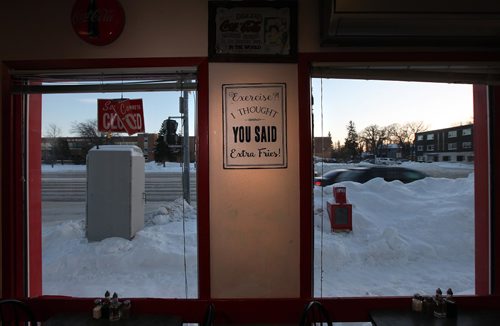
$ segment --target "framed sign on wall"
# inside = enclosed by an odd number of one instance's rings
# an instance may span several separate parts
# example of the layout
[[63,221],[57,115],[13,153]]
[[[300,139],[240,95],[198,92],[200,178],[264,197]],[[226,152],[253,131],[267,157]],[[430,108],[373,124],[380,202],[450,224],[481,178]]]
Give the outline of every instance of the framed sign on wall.
[[222,86],[223,96],[223,162],[225,169],[274,168],[287,168],[286,98],[286,83],[273,83],[271,84],[227,84]]
[[297,52],[297,3],[292,1],[209,1],[209,56],[212,61],[252,61],[287,62],[296,60]]

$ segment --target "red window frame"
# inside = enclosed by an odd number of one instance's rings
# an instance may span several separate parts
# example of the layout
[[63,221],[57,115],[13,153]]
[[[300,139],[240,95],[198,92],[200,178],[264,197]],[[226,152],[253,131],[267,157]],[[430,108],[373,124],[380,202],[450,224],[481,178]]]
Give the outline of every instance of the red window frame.
[[[208,163],[208,62],[206,58],[170,58],[168,59],[146,59],[84,60],[56,62],[52,61],[30,62],[8,62],[3,66],[2,97],[3,108],[2,141],[3,152],[2,175],[3,202],[2,207],[3,224],[2,295],[6,297],[15,297],[38,296],[42,294],[41,249],[41,94],[24,95],[11,93],[13,82],[8,69],[28,70],[45,69],[56,69],[115,68],[166,67],[198,67],[198,145],[198,160],[204,164],[198,164],[197,174],[198,211],[198,239],[199,299],[210,298],[209,238]],[[24,167],[27,171],[29,185],[24,184]],[[24,162],[24,149],[28,154],[28,162]],[[28,225],[24,224],[29,211]],[[25,99],[30,110],[25,110]],[[24,190],[26,186],[29,190],[26,195]],[[26,202],[26,211],[23,209]]]
[[[200,322],[208,300],[216,305],[218,321],[244,323],[292,323],[297,321],[306,302],[312,298],[313,230],[311,221],[312,207],[312,161],[310,71],[311,62],[319,62],[416,61],[436,62],[499,61],[494,55],[471,53],[389,53],[345,52],[341,53],[324,53],[300,54],[298,64],[299,124],[300,204],[300,243],[300,297],[287,299],[215,299],[211,297],[210,286],[209,172],[208,157],[209,146],[208,109],[208,58],[157,58],[44,61],[10,61],[2,63],[2,118],[1,122],[2,144],[2,297],[25,297],[28,283],[33,293],[37,293],[36,281],[27,282],[24,260],[18,258],[25,257],[25,246],[23,216],[23,133],[23,114],[22,95],[12,94],[10,69],[24,70],[149,67],[198,66],[198,104],[199,160],[207,163],[198,165],[198,194],[206,194],[198,199],[199,220],[198,225],[199,267],[199,299],[138,299],[134,301],[134,311],[174,313],[182,316],[185,322]],[[500,223],[495,207],[489,216],[489,196],[492,202],[500,202],[498,192],[490,192],[500,181],[500,173],[489,176],[489,159],[484,159],[476,170],[476,214],[488,217],[480,220],[476,226],[476,288],[479,295],[458,298],[461,308],[491,308],[500,306],[498,296],[500,289],[496,281],[500,280],[500,268],[490,270],[490,265],[500,266],[500,241],[492,241],[491,247],[488,241],[500,233]],[[332,314],[335,321],[368,321],[369,310],[383,308],[408,309],[411,297],[384,298],[325,298],[319,299]],[[474,100],[482,109],[475,113],[475,136],[474,145],[476,156],[488,158],[488,140],[495,144],[500,142],[500,134],[487,135],[488,127],[500,130],[500,119],[488,120],[488,108],[500,107],[500,87],[474,86]],[[38,316],[46,317],[61,311],[89,311],[93,300],[88,298],[42,297],[28,299]],[[500,153],[492,150],[494,162],[500,162]],[[30,198],[33,204],[36,209],[36,198]]]
[[[318,53],[302,54],[299,58],[299,85],[303,86],[299,90],[299,119],[301,126],[299,138],[301,151],[300,155],[301,223],[301,241],[308,243],[313,243],[313,227],[309,220],[302,218],[312,214],[313,208],[311,181],[313,175],[311,155],[312,151],[311,90],[311,76],[310,71],[313,63],[344,62],[386,62],[396,66],[398,62],[446,62],[482,61],[488,59],[476,54],[450,53],[394,53],[340,52],[338,53]],[[488,110],[492,110],[488,105],[488,91],[495,90],[495,94],[500,98],[500,91],[498,87],[479,85],[473,85],[474,101],[474,137],[475,161],[475,269],[476,287],[476,296],[498,294],[500,289],[494,288],[495,280],[499,280],[500,272],[498,268],[493,271],[492,267],[500,262],[500,243],[493,241],[490,248],[490,241],[500,228],[498,221],[492,225],[498,228],[490,233],[490,227],[493,221],[498,219],[493,213],[490,215],[490,188],[496,184],[490,185],[489,172],[489,158]],[[301,269],[301,296],[305,296],[313,292],[313,260],[311,248],[301,247],[301,261],[303,266],[311,266],[308,270]],[[493,192],[495,198],[491,198],[494,203],[498,197],[498,193]],[[497,141],[499,135],[493,135]],[[499,156],[495,151],[494,156]]]

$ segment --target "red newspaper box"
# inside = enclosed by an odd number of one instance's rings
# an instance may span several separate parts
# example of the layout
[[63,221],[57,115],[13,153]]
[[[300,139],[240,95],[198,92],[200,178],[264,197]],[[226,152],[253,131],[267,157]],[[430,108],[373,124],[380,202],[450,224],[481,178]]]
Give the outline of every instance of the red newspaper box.
[[344,204],[347,202],[346,197],[346,187],[333,187],[333,196],[335,200],[335,202],[340,204]]
[[327,203],[327,208],[329,216],[331,227],[332,232],[339,231],[352,231],[352,205],[345,203],[333,203],[329,201]]

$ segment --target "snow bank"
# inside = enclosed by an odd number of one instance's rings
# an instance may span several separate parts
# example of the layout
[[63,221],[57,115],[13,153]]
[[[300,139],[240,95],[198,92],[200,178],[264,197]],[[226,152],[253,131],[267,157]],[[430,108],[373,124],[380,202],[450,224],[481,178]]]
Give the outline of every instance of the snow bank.
[[[332,199],[332,187],[314,187],[315,269],[315,296],[361,296],[429,294],[433,294],[437,287],[453,289],[456,294],[472,294],[474,290],[474,179],[472,173],[466,178],[427,178],[408,184],[397,181],[388,183],[378,178],[364,184],[345,182],[341,184],[347,188],[347,199],[353,206],[353,233],[331,233],[325,201]],[[115,238],[89,243],[84,234],[84,212],[81,220],[43,224],[43,293],[89,297],[101,297],[106,289],[125,297],[197,297],[196,209],[180,199],[173,202],[165,203],[155,212],[146,217],[145,227],[131,241]]]
[[325,203],[331,199],[333,186],[323,188],[315,187],[315,261],[324,263],[322,270],[319,264],[315,264],[315,280],[323,280],[316,284],[316,295],[332,296],[397,295],[410,295],[414,293],[433,294],[437,287],[446,288],[450,287],[458,294],[472,294],[474,290],[474,213],[473,190],[474,180],[472,175],[467,178],[448,179],[426,178],[406,185],[398,181],[386,182],[380,178],[374,179],[364,184],[345,182],[338,184],[346,187],[348,200],[353,206],[353,233],[332,233]]
[[[167,297],[184,298],[197,296],[197,245],[196,218],[195,209],[180,198],[159,208],[157,212],[146,218],[145,226],[131,241],[120,238],[109,238],[102,241],[89,243],[85,237],[85,229],[84,220],[63,222],[58,224],[44,225],[43,230],[43,293],[87,297],[101,297],[105,291],[116,292],[122,297]],[[184,263],[188,272],[185,278]]]

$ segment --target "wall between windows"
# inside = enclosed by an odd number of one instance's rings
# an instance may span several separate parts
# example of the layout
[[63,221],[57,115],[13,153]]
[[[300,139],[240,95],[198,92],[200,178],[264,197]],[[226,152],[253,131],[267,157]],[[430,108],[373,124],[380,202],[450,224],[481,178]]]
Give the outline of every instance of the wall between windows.
[[[331,52],[333,48],[324,47],[320,47],[320,35],[319,12],[319,1],[302,0],[298,0],[298,49],[299,53],[314,52]],[[337,47],[333,50],[337,52],[348,51],[348,48]]]
[[[210,204],[211,282],[212,298],[286,298],[299,297],[300,254],[299,201],[298,127],[297,68],[295,64],[241,64],[211,63],[209,67],[209,87],[210,111],[209,115],[210,171]],[[281,169],[223,169],[223,136],[222,85],[237,83],[286,83],[286,92],[288,167]]]

